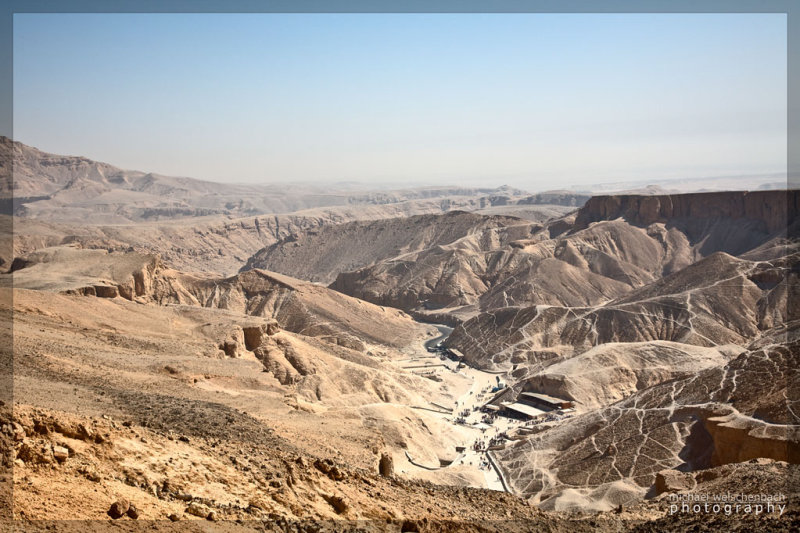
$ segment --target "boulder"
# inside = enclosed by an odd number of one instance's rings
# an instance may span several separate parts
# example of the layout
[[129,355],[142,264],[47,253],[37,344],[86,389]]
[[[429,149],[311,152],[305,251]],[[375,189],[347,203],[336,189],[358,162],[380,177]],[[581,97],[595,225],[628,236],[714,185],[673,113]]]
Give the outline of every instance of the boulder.
[[66,447],[55,445],[53,447],[53,455],[55,459],[59,462],[64,462],[69,456],[69,451]]
[[337,514],[341,514],[345,513],[349,509],[349,505],[347,501],[343,495],[323,495],[325,500],[333,507]]
[[660,471],[656,474],[655,485],[656,494],[661,494],[667,492],[679,492],[692,490],[695,486],[695,481],[692,475],[674,470],[669,469]]
[[107,513],[112,519],[118,519],[125,515],[128,511],[130,507],[130,503],[125,498],[120,498],[115,502],[111,505]]
[[211,511],[208,507],[204,505],[199,503],[193,502],[186,508],[185,513],[202,518],[207,518]]

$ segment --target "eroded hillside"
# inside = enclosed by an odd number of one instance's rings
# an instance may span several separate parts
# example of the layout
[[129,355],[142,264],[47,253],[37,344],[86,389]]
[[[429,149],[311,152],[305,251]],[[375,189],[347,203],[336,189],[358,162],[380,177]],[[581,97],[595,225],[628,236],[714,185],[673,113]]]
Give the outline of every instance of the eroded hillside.
[[[14,318],[14,403],[0,423],[16,518],[33,529],[51,526],[40,519],[65,519],[61,528],[80,527],[67,518],[101,519],[203,529],[212,520],[232,529],[321,530],[350,522],[388,531],[609,531],[717,530],[790,530],[798,518],[796,482],[800,460],[798,302],[797,191],[583,197],[569,193],[534,195],[511,189],[422,188],[399,191],[340,191],[323,198],[314,191],[272,192],[127,171],[86,159],[56,156],[14,144],[19,163],[14,250],[3,256],[3,315]],[[779,516],[699,517],[669,513],[675,493],[730,491],[783,492],[790,500]]]
[[[340,274],[330,287],[357,297],[457,325],[445,343],[473,367],[501,374],[511,383],[509,398],[526,391],[570,400],[583,415],[567,423],[546,423],[529,438],[523,433],[496,456],[517,491],[551,509],[592,508],[606,509],[646,497],[656,474],[663,469],[695,470],[762,457],[797,463],[800,439],[791,404],[796,385],[794,332],[798,315],[798,251],[792,236],[796,225],[798,192],[764,192],[592,198],[573,216],[541,224],[504,220],[496,227],[482,228],[444,243],[399,253],[374,246],[371,266]],[[257,256],[263,266],[301,256],[304,239],[299,237],[290,253],[279,242]],[[771,408],[772,414],[752,411],[753,404]],[[501,408],[502,397],[492,404]]]

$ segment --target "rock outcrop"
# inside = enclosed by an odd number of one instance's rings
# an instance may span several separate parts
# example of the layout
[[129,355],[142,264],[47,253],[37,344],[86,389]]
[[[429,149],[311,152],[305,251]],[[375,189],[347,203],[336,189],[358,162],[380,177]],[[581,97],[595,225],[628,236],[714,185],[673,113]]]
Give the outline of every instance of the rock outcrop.
[[687,492],[693,489],[696,484],[692,475],[690,474],[669,469],[657,473],[655,479],[654,487],[656,494],[662,494],[668,492]]
[[108,515],[113,519],[117,519],[121,518],[126,515],[130,508],[130,504],[128,500],[121,498],[115,502],[111,505],[108,511]]
[[795,222],[800,206],[800,192],[796,190],[783,191],[779,190],[767,191],[739,191],[704,193],[664,195],[625,195],[595,196],[588,200],[578,212],[575,224],[576,228],[584,228],[594,222],[612,220],[620,217],[632,224],[645,227],[655,223],[664,223],[681,221],[685,224],[698,225],[710,219],[723,219],[749,221],[755,224],[759,230],[770,234],[783,230]]
[[[570,501],[574,487],[583,487],[582,494],[617,494],[615,498],[605,499],[607,508],[643,497],[664,469],[677,469],[686,472],[743,461],[758,457],[795,463],[800,462],[800,422],[794,413],[800,412],[800,401],[789,391],[796,391],[800,383],[800,336],[796,322],[791,330],[773,330],[725,365],[706,369],[691,376],[644,389],[613,405],[578,416],[567,423],[547,428],[495,454],[515,490],[522,494],[531,495],[546,508],[558,508],[560,500]],[[616,450],[614,454],[604,453],[610,445]]]
[[50,290],[70,294],[78,294],[109,298],[121,297],[128,300],[147,299],[152,295],[154,278],[161,265],[160,257],[149,254],[142,254],[134,252],[110,253],[105,250],[87,250],[72,246],[62,246],[39,250],[18,258],[13,262],[12,271],[15,286],[19,288],[34,288],[38,290]]
[[382,453],[379,462],[379,467],[378,469],[381,476],[386,477],[392,477],[394,474],[394,466],[392,456],[386,453]]

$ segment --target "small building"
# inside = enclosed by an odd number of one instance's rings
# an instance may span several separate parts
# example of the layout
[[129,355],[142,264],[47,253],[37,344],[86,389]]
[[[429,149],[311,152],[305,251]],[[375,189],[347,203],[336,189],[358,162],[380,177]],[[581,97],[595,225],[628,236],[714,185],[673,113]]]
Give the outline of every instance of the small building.
[[448,355],[457,360],[463,360],[465,356],[464,355],[464,354],[457,349],[453,348],[447,348]]
[[530,392],[521,392],[517,400],[536,407],[543,408],[547,410],[568,409],[574,407],[574,402],[572,401],[559,398],[543,394]]
[[501,402],[501,404],[507,414],[513,418],[530,419],[535,418],[547,412],[545,411],[524,403],[518,402]]

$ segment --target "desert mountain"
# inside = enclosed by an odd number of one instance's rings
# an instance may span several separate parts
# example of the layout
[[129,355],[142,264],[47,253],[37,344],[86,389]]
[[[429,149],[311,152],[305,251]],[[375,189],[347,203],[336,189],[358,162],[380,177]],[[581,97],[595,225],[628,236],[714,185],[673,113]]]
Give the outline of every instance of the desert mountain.
[[[316,190],[228,186],[128,171],[82,158],[55,156],[4,140],[15,157],[14,249],[2,255],[0,314],[15,321],[3,344],[14,347],[14,406],[0,404],[2,466],[11,466],[15,517],[37,527],[40,518],[180,519],[188,528],[223,518],[231,528],[325,531],[323,520],[351,519],[397,531],[625,531],[702,530],[697,518],[667,514],[668,494],[686,491],[776,491],[791,497],[785,520],[746,518],[742,530],[784,530],[800,517],[797,503],[800,423],[797,419],[798,290],[797,191],[730,192],[707,194],[633,194],[584,197],[564,191],[533,195],[515,189],[423,188],[398,191]],[[716,516],[706,530],[726,530],[726,517]]]
[[[184,177],[172,177],[137,171],[124,170],[108,164],[81,157],[50,154],[3,137],[0,141],[0,172],[13,168],[13,182],[5,183],[0,191],[6,205],[4,212],[42,220],[78,224],[122,224],[134,222],[209,216],[242,217],[276,213],[285,214],[302,210],[328,207],[377,206],[409,203],[420,204],[420,212],[427,212],[435,206],[440,213],[460,206],[475,209],[516,204],[522,200],[527,207],[538,201],[523,191],[511,188],[427,187],[389,191],[371,191],[364,187],[355,190],[353,185],[332,185],[328,187],[296,184],[248,185],[211,182]],[[568,199],[561,197],[561,203],[569,203]]]
[[[734,256],[779,247],[787,224],[794,223],[798,199],[797,192],[763,191],[698,195],[595,197],[571,216],[540,224],[512,218],[498,219],[489,227],[471,223],[461,234],[447,235],[447,239],[432,240],[426,248],[425,235],[434,234],[437,227],[450,227],[475,219],[440,216],[413,220],[382,221],[379,225],[347,225],[347,241],[354,248],[352,261],[342,252],[343,237],[332,238],[326,233],[318,235],[305,232],[275,244],[255,255],[246,266],[295,273],[300,277],[327,281],[335,270],[340,272],[330,287],[362,299],[419,313],[436,311],[436,316],[462,318],[502,307],[531,305],[588,306],[612,300],[678,271],[718,251]],[[394,247],[384,244],[396,240],[415,245]],[[320,274],[327,261],[315,258],[326,258],[331,265],[326,278]],[[361,263],[367,265],[347,272],[349,266]]]
[[[479,228],[451,241],[411,250],[386,250],[374,236],[362,240],[356,225],[350,242],[363,242],[372,265],[339,274],[330,287],[363,299],[457,325],[445,344],[461,353],[470,366],[504,374],[512,384],[509,397],[525,390],[574,401],[580,416],[567,423],[546,424],[495,455],[517,493],[531,496],[547,509],[607,508],[640,500],[653,490],[653,477],[662,470],[696,471],[760,457],[797,463],[800,438],[791,405],[785,403],[797,385],[795,371],[798,264],[797,242],[790,238],[796,223],[798,192],[762,191],[705,194],[593,197],[572,216],[540,224],[505,218],[493,227]],[[303,257],[306,234],[288,243],[279,242],[256,256],[259,266],[289,268],[293,257]],[[324,256],[326,238],[308,242]],[[393,226],[391,221],[382,221],[382,232]]]
[[485,312],[459,325],[448,340],[449,344],[463,351],[474,365],[509,369],[513,365],[544,365],[558,357],[575,355],[600,344],[663,340],[699,346],[716,346],[730,344],[745,344],[762,330],[785,322],[788,313],[796,313],[797,274],[791,271],[798,265],[798,254],[791,256],[789,263],[773,265],[750,262],[718,252],[676,273],[612,301],[591,307],[546,306],[504,307]]
[[326,227],[294,234],[260,251],[252,257],[242,269],[265,268],[285,273],[294,272],[295,276],[317,282],[329,284],[336,278],[336,273],[353,270],[397,257],[416,254],[429,249],[449,245],[467,236],[479,235],[512,225],[528,226],[525,222],[512,217],[496,216],[485,216],[459,211],[453,211],[443,216],[428,215],[364,222],[358,221],[334,227]]
[[[61,247],[32,253],[15,261],[15,372],[17,401],[37,408],[21,407],[14,421],[25,435],[19,453],[29,480],[43,484],[45,475],[88,493],[99,483],[110,500],[122,494],[135,501],[146,518],[194,511],[225,517],[289,516],[402,518],[411,514],[449,520],[455,516],[415,508],[418,490],[439,503],[462,497],[458,491],[402,480],[387,485],[374,472],[375,450],[386,450],[400,469],[405,456],[431,464],[465,437],[422,407],[452,403],[447,387],[400,369],[409,347],[430,332],[398,311],[376,307],[313,284],[254,269],[226,279],[182,273],[165,267],[152,255]],[[797,460],[796,406],[784,403],[796,386],[797,325],[770,329],[747,346],[697,346],[671,341],[603,343],[574,357],[564,358],[534,376],[521,375],[514,386],[578,398],[580,414],[566,423],[546,423],[494,453],[511,491],[548,509],[639,509],[634,516],[660,516],[657,504],[637,504],[655,490],[664,471],[697,485],[754,474],[738,463],[754,458],[768,459],[777,476]],[[493,519],[498,513],[570,528],[596,527],[554,516],[476,493],[481,511],[458,511],[463,519]],[[704,261],[724,260],[719,273],[755,276],[745,261],[718,253]],[[376,508],[355,483],[378,487],[393,506]],[[47,475],[42,465],[59,463],[37,449],[62,449],[66,443],[69,459]],[[460,484],[476,482],[456,469],[437,478]],[[774,289],[779,286],[765,264],[754,278]],[[25,491],[21,505],[36,517],[37,495]],[[661,282],[665,295],[676,286],[679,272]],[[370,350],[349,344],[349,339],[364,339]],[[106,510],[91,507],[85,516],[97,516]],[[116,475],[111,465],[121,465],[123,477]],[[170,457],[187,458],[168,467]],[[46,391],[65,390],[57,399]]]
[[5,214],[0,223],[13,228],[13,246],[0,250],[0,266],[7,269],[14,257],[45,247],[76,243],[85,247],[158,254],[168,266],[184,271],[233,275],[261,248],[324,225],[442,213],[459,209],[483,213],[508,213],[538,221],[560,216],[586,201],[588,197],[565,192],[530,195],[514,188],[422,187],[402,190],[374,191],[359,189],[353,184],[325,187],[270,185],[231,185],[124,170],[85,158],[50,154],[3,137],[0,141],[0,174],[12,176],[0,191],[0,203]]

